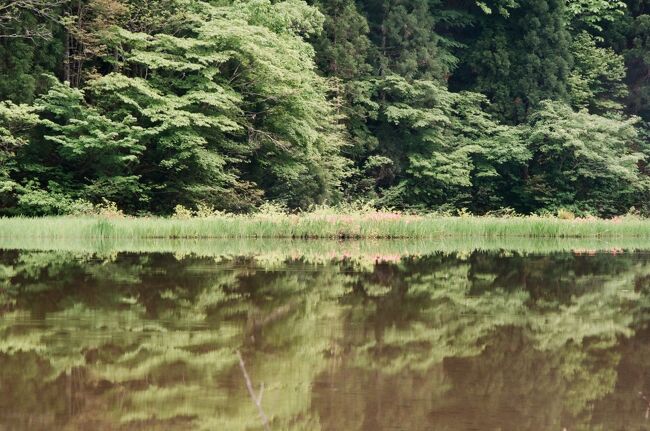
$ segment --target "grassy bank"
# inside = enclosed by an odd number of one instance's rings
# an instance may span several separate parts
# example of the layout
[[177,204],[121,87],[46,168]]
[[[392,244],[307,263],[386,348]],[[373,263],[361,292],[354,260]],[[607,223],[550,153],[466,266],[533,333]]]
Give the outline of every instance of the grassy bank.
[[637,217],[622,217],[609,220],[590,218],[569,220],[551,217],[480,217],[418,216],[387,213],[333,214],[308,213],[300,215],[289,215],[283,214],[244,216],[222,216],[180,219],[176,218],[80,217],[0,218],[0,238],[10,239],[35,238],[180,239],[221,238],[318,238],[328,239],[349,238],[375,238],[434,239],[454,237],[469,238],[503,238],[512,237],[545,238],[650,238],[650,220]]
[[570,253],[578,255],[591,255],[599,253],[615,254],[650,249],[647,240],[640,238],[597,239],[593,238],[509,238],[446,238],[434,240],[422,239],[332,240],[327,239],[309,240],[275,239],[113,239],[91,238],[55,239],[41,238],[0,238],[0,250],[50,251],[80,255],[90,255],[101,258],[110,258],[118,253],[172,253],[179,258],[190,255],[214,258],[219,261],[243,257],[267,264],[297,259],[310,263],[324,263],[344,260],[369,263],[384,261],[397,261],[403,258],[455,253],[465,257],[475,251],[529,254]]

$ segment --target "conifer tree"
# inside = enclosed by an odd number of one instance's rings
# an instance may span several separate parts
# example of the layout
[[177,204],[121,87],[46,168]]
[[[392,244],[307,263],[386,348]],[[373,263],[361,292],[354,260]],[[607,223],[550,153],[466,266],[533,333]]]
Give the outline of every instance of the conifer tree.
[[486,94],[493,103],[495,110],[503,120],[514,123],[523,122],[531,110],[538,106],[540,101],[545,99],[564,100],[568,98],[567,83],[572,62],[570,51],[570,35],[567,29],[567,21],[563,0],[526,0],[520,2],[518,7],[511,10],[508,16],[498,15],[484,15],[480,17],[478,27],[480,36],[468,47],[464,59],[464,73],[460,75],[461,81],[455,83],[454,87],[467,88]]
[[379,53],[373,61],[381,76],[393,73],[409,79],[424,79],[445,80],[455,59],[441,47],[441,38],[436,32],[436,17],[428,0],[369,0],[365,5],[365,10],[367,14],[371,30],[371,38]]

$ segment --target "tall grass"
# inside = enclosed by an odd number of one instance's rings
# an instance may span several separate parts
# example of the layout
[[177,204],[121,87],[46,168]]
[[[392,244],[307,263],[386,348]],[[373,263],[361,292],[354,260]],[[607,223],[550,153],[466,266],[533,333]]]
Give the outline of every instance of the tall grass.
[[341,214],[315,212],[298,215],[276,214],[240,215],[223,215],[182,219],[150,217],[140,218],[88,216],[82,217],[0,218],[0,238],[45,238],[168,239],[236,238],[282,238],[305,239],[311,238],[334,239],[349,238],[384,239],[430,239],[456,237],[465,238],[506,238],[511,237],[544,238],[650,238],[650,220],[632,216],[611,219],[577,218],[569,220],[552,217],[529,216],[523,217],[464,216],[458,217],[430,215],[420,216],[381,212]]
[[392,261],[411,256],[422,256],[440,253],[458,253],[465,256],[475,251],[481,251],[529,254],[544,254],[560,252],[570,252],[575,254],[618,253],[650,249],[649,241],[639,238],[599,239],[595,238],[532,238],[520,237],[498,238],[470,238],[450,237],[433,240],[425,239],[368,239],[343,241],[327,239],[310,240],[286,239],[134,239],[80,238],[0,238],[0,250],[50,251],[91,254],[102,257],[110,257],[120,252],[139,253],[173,253],[179,257],[188,255],[227,259],[243,256],[266,262],[283,262],[287,259],[299,259],[312,263],[321,263],[345,259],[363,262]]

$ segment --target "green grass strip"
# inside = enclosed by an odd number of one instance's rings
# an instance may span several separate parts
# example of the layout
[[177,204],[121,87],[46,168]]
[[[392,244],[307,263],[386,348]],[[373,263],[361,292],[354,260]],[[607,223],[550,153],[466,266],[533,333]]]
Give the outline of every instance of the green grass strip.
[[137,218],[123,217],[53,217],[31,218],[22,217],[0,218],[0,238],[52,238],[159,239],[259,238],[322,239],[434,239],[454,237],[467,238],[506,238],[510,237],[543,238],[650,238],[650,219],[629,216],[606,220],[593,218],[567,220],[550,217],[529,216],[525,217],[478,217],[420,216],[389,213],[343,214],[316,214],[306,213],[299,215],[233,215],[183,219],[152,217]]

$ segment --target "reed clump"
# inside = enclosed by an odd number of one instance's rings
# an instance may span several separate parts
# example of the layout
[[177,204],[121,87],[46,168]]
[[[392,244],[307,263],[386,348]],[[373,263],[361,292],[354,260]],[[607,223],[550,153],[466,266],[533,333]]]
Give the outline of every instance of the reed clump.
[[345,212],[324,208],[294,215],[275,209],[267,210],[249,215],[235,215],[203,210],[194,212],[178,209],[175,217],[129,217],[119,213],[31,218],[27,217],[0,218],[0,238],[109,238],[132,239],[186,239],[219,238],[368,239],[432,239],[452,237],[473,238],[502,238],[511,237],[544,238],[650,238],[650,219],[634,215],[629,215],[608,219],[590,217],[542,216],[499,215],[475,216],[464,213],[455,216],[443,214],[410,214],[391,211],[366,210]]

